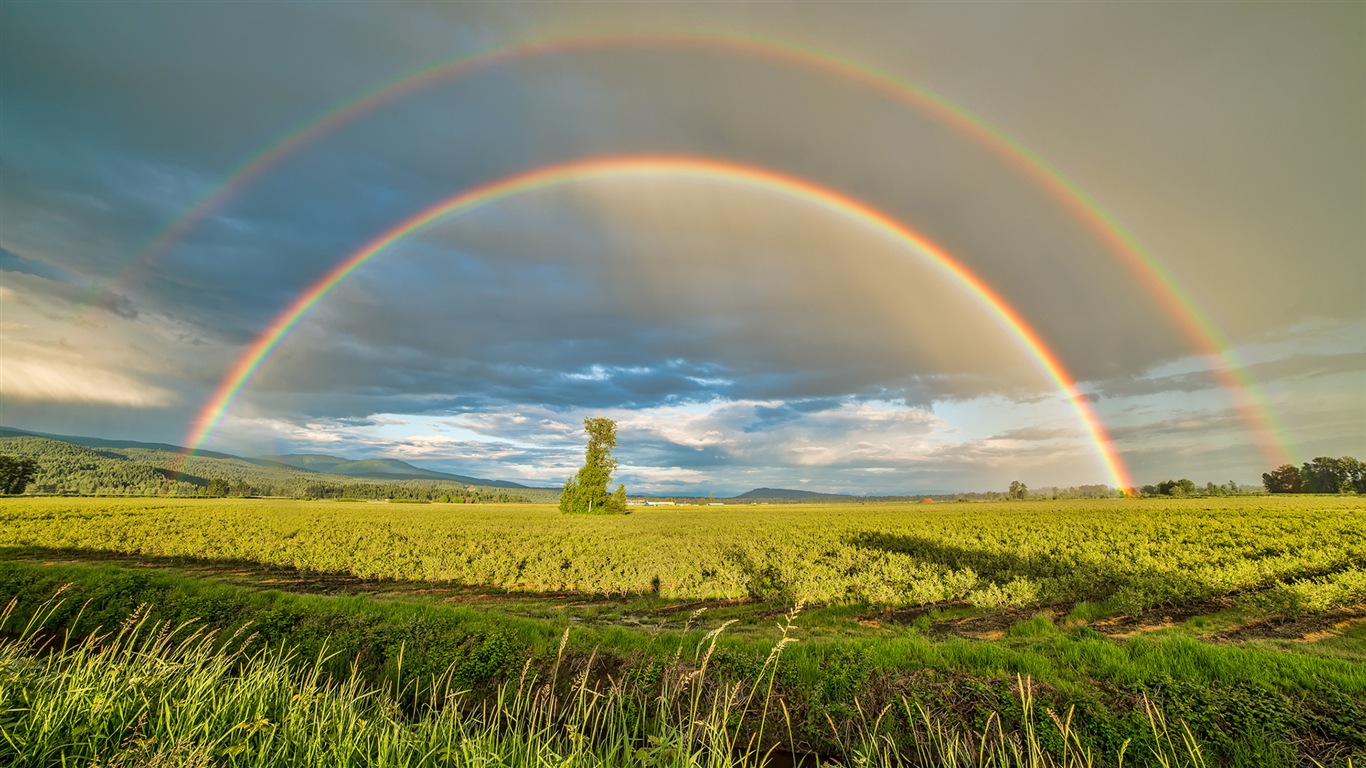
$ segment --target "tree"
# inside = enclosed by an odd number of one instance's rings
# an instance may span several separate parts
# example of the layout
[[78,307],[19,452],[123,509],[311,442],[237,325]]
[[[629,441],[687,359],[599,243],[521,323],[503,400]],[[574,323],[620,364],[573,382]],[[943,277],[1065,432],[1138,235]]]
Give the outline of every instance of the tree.
[[226,497],[230,491],[230,487],[228,481],[222,478],[213,478],[208,481],[204,491],[205,495],[211,497]]
[[1346,456],[1339,459],[1346,476],[1346,485],[1357,494],[1366,494],[1366,464],[1354,457]]
[[1342,459],[1326,457],[1316,457],[1312,462],[1305,462],[1302,466],[1300,473],[1307,491],[1313,493],[1335,494],[1347,488],[1349,481],[1349,470]]
[[619,485],[615,493],[609,495],[607,487],[617,463],[611,456],[611,450],[616,444],[616,421],[601,417],[584,419],[585,430],[589,435],[584,465],[576,475],[567,480],[560,498],[560,511],[567,513],[590,514],[627,514],[625,485]]
[[37,471],[38,466],[36,460],[29,458],[22,458],[0,455],[0,493],[7,494],[22,494]]
[[1178,480],[1168,480],[1158,483],[1155,490],[1158,495],[1186,497],[1194,495],[1196,490],[1194,482],[1186,478]]
[[1028,491],[1027,486],[1020,481],[1016,480],[1011,482],[1007,495],[1008,498],[1014,500],[1022,500],[1026,498]]
[[1263,483],[1267,491],[1271,493],[1301,493],[1305,491],[1303,479],[1300,470],[1292,464],[1284,464],[1271,472],[1262,474]]

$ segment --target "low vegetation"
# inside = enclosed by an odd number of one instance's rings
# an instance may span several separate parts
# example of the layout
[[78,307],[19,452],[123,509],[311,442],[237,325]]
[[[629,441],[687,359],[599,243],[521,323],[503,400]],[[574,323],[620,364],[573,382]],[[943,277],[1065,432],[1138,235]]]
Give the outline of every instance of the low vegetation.
[[0,505],[0,546],[89,550],[241,561],[374,578],[452,582],[528,591],[567,591],[593,595],[649,594],[690,600],[751,598],[816,603],[862,603],[896,609],[958,601],[986,608],[1027,608],[1089,601],[1127,612],[1276,588],[1324,605],[1362,600],[1366,573],[1366,542],[1362,500],[1355,497],[1243,498],[913,505],[902,504],[639,508],[630,516],[609,518],[562,516],[552,505],[413,506],[260,500],[20,498]]
[[616,518],[564,516],[552,505],[466,506],[240,500],[22,498],[0,501],[0,593],[17,596],[0,662],[0,727],[18,755],[64,753],[82,764],[434,764],[756,765],[789,750],[845,765],[1119,765],[1293,766],[1341,765],[1366,753],[1366,506],[1353,497],[1264,497],[1009,503],[647,508]]
[[[592,655],[580,671],[566,664],[567,630],[548,671],[525,664],[516,678],[497,685],[483,698],[472,696],[459,666],[429,677],[405,677],[400,654],[393,676],[376,688],[356,672],[339,677],[328,672],[326,651],[312,660],[258,642],[242,628],[226,637],[196,622],[155,621],[140,607],[115,628],[78,639],[42,640],[46,622],[62,603],[42,605],[27,623],[13,621],[14,601],[0,615],[0,627],[15,633],[0,643],[0,713],[4,713],[0,760],[15,767],[79,763],[95,766],[330,766],[571,765],[736,768],[767,765],[778,747],[798,745],[789,709],[773,692],[787,637],[786,631],[750,678],[732,682],[708,674],[721,630],[706,633],[685,660],[682,645],[649,686],[593,678]],[[1029,682],[1018,678],[1009,695],[1021,728],[1007,730],[995,712],[977,730],[957,730],[906,698],[833,731],[835,753],[823,762],[871,767],[936,766],[1087,768],[1108,760],[1085,743],[1068,713],[1036,710]],[[1205,766],[1207,759],[1188,728],[1169,726],[1161,711],[1144,700],[1148,727],[1139,761],[1166,766]],[[1131,743],[1125,742],[1114,757],[1121,762]]]

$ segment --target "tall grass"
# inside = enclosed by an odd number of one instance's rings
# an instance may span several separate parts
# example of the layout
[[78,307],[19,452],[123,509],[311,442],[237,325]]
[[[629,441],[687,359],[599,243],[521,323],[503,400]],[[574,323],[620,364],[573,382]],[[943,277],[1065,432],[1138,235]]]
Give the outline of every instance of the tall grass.
[[[646,692],[609,675],[593,675],[594,655],[577,670],[566,664],[567,629],[553,665],[543,676],[527,661],[518,677],[484,692],[460,689],[449,672],[426,679],[403,680],[401,661],[396,679],[381,686],[366,684],[355,671],[341,680],[324,672],[325,653],[306,661],[284,647],[267,647],[245,631],[225,636],[190,623],[155,622],[144,606],[116,628],[79,639],[43,631],[61,601],[57,599],[21,622],[11,601],[0,618],[0,726],[0,764],[18,766],[469,766],[473,767],[614,766],[713,768],[762,768],[796,745],[785,702],[774,696],[773,680],[798,609],[786,616],[785,631],[756,676],[747,681],[726,684],[708,677],[708,666],[726,623],[707,634],[689,655],[681,647],[657,687]],[[1125,754],[1096,756],[1071,729],[1071,714],[1046,713],[1047,736],[1036,729],[1029,681],[1019,680],[1019,694],[1025,730],[1009,733],[994,715],[979,732],[956,731],[905,699],[843,727],[830,723],[839,753],[808,756],[806,764],[828,763],[868,768],[928,766],[1071,768],[1124,764]],[[1155,745],[1146,762],[1170,768],[1202,768],[1207,764],[1188,729],[1171,729],[1155,708],[1148,708]]]

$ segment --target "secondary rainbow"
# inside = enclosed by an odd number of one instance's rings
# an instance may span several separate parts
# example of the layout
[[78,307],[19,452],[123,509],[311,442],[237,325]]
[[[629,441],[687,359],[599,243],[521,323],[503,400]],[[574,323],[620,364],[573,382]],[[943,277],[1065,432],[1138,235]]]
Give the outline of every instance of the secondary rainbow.
[[1219,380],[1232,397],[1243,421],[1257,434],[1265,460],[1276,466],[1291,461],[1290,443],[1252,377],[1223,334],[1176,279],[1118,218],[1048,161],[992,123],[927,88],[911,83],[873,66],[803,44],[734,32],[672,29],[659,31],[564,31],[533,40],[513,43],[472,55],[433,63],[336,105],[287,134],[237,168],[182,215],[157,234],[113,285],[121,285],[145,268],[246,185],[320,137],[376,109],[430,85],[517,60],[582,51],[618,48],[655,48],[710,49],[789,63],[840,77],[919,110],[980,143],[1032,179],[1094,231],[1155,299],[1197,351],[1209,359]]
[[185,442],[191,454],[199,448],[228,411],[234,400],[288,333],[311,308],[358,268],[395,243],[442,218],[523,193],[578,181],[635,176],[697,177],[755,187],[784,194],[821,207],[881,231],[916,250],[985,305],[1019,340],[1067,398],[1091,440],[1111,482],[1121,490],[1134,485],[1122,460],[1096,414],[1058,358],[1037,333],[1006,301],[968,267],[918,232],[865,203],[825,187],[765,169],[706,158],[670,156],[613,156],[587,159],[538,168],[471,188],[429,207],[399,223],[341,261],[281,312],[235,363],[196,418]]

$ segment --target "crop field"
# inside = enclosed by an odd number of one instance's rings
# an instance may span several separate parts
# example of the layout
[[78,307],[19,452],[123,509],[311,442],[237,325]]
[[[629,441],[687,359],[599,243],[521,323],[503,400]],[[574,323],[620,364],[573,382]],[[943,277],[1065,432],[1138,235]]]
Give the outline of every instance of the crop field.
[[[354,738],[390,740],[441,727],[491,740],[522,738],[532,752],[469,759],[543,765],[575,755],[591,764],[704,764],[717,754],[697,733],[724,741],[735,760],[757,762],[761,745],[849,765],[1119,765],[1231,765],[1337,765],[1366,752],[1366,499],[1305,496],[985,503],[637,507],[627,516],[566,516],[550,505],[472,505],[242,499],[25,498],[0,500],[0,587],[15,595],[14,617],[39,615],[42,631],[89,638],[139,612],[144,619],[251,633],[268,648],[297,650],[297,656],[250,657],[288,710],[293,681],[332,675],[370,723],[376,703],[358,685],[370,685],[415,720],[387,735],[362,728]],[[528,670],[585,713],[585,691],[600,690],[610,703],[613,758],[565,736],[591,726],[525,694]],[[507,696],[550,730],[503,728],[464,709],[457,728],[424,706],[438,683],[485,702]],[[77,660],[91,668],[121,664],[99,654],[175,654],[164,630],[143,629],[139,647],[90,645]],[[195,639],[192,675],[221,675],[246,685],[215,644]],[[637,752],[672,740],[680,745],[668,760]],[[205,764],[282,764],[233,758],[209,750]],[[97,672],[56,669],[34,687]],[[284,749],[259,724],[240,736]],[[401,678],[427,691],[403,706]],[[15,682],[0,671],[0,691],[14,707]],[[701,702],[709,714],[678,718],[678,707]],[[78,708],[66,710],[72,729],[91,729]],[[671,714],[642,715],[667,693]],[[129,731],[112,728],[109,744],[125,744]],[[995,758],[970,754],[989,741]],[[891,740],[916,747],[879,752]],[[91,740],[87,757],[107,755]]]
[[1129,612],[1275,588],[1286,600],[1319,610],[1366,599],[1366,503],[1355,497],[1248,498],[1178,500],[1123,500],[1007,503],[746,506],[641,508],[624,517],[563,516],[551,505],[471,505],[212,500],[34,498],[0,504],[0,547],[76,550],[253,563],[372,579],[450,582],[532,592],[568,592],[602,596],[645,594],[684,600],[753,598],[902,607],[959,601],[981,608],[1020,608],[1087,601]]

